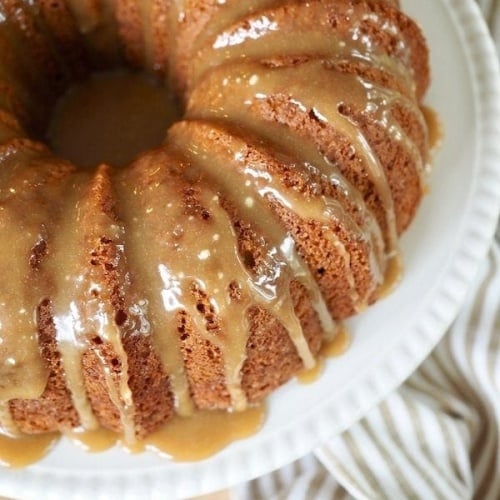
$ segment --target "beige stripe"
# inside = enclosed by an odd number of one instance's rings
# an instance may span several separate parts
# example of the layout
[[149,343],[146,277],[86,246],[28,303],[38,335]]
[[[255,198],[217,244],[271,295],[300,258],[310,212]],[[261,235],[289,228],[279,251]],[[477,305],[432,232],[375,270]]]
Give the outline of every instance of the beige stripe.
[[[463,375],[460,375],[460,386],[458,382],[454,384],[456,392],[463,396],[462,402],[468,405],[469,410],[476,413],[480,422],[487,422],[489,419],[488,412],[485,410],[483,402],[479,399],[474,389]],[[480,425],[479,432],[473,446],[471,453],[471,464],[477,464],[477,454],[480,453],[485,441],[486,429],[484,425]],[[473,421],[467,420],[466,423],[474,435],[478,429],[476,429]],[[453,355],[450,344],[446,341],[445,346],[447,354],[451,359]],[[437,362],[444,366],[443,360],[436,356],[435,358]],[[449,372],[444,369],[446,374],[449,376]],[[462,389],[462,387],[467,390],[466,394]],[[439,353],[439,356],[444,356],[444,354]]]
[[[411,486],[415,491],[420,491],[422,487],[414,478],[418,478],[427,488],[437,498],[447,498],[449,491],[440,491],[440,483],[423,468],[420,465],[416,458],[422,454],[421,447],[421,443],[414,445],[407,446],[401,435],[397,429],[399,423],[394,420],[392,412],[388,411],[387,403],[380,405],[379,409],[384,425],[387,430],[384,434],[391,437],[390,446],[386,449],[394,451],[390,454],[393,456],[399,452],[403,455],[402,459],[406,459],[406,463],[402,460],[397,460],[394,456],[394,462],[398,464],[404,478]],[[379,430],[382,426],[373,421],[373,425]],[[413,428],[415,428],[416,421],[412,421]],[[407,416],[411,421],[411,415],[407,412]],[[454,489],[450,484],[448,489]],[[403,406],[407,410],[407,405]],[[433,471],[433,467],[428,470]],[[415,446],[415,450],[411,449]]]
[[[474,360],[471,353],[471,348],[476,340],[474,336],[476,329],[473,324],[474,315],[473,305],[483,303],[487,287],[483,284],[477,294],[474,303],[465,310],[461,316],[466,318],[463,322],[457,321],[454,328],[455,334],[452,339],[444,343],[445,353],[437,352],[436,360],[443,368],[448,375],[448,372],[445,367],[446,362],[442,358],[443,354],[452,361],[456,358],[453,351],[452,340],[455,339],[457,344],[459,339],[463,341],[458,344],[463,353],[466,364],[464,367],[472,380],[465,377],[465,374],[459,372],[461,383],[461,387],[454,382],[453,384],[457,392],[465,396],[462,387],[466,387],[469,398],[472,407],[479,415],[480,420],[479,429],[476,428],[472,429],[476,435],[476,438],[472,444],[471,458],[476,484],[483,482],[478,480],[479,466],[483,460],[485,451],[488,446],[490,426],[486,425],[490,420],[490,415],[483,401],[478,396],[477,391],[474,387],[479,387],[479,382],[473,372],[474,364]],[[455,361],[460,363],[460,358]]]
[[[488,375],[492,383],[492,386],[498,388],[500,384],[499,375],[497,366],[499,361],[500,349],[500,303],[497,303],[496,308],[497,312],[496,312],[494,321],[492,325],[489,345],[487,350],[489,354],[487,358]],[[500,290],[500,283],[496,284],[498,290]],[[499,298],[500,300],[500,293]]]
[[[476,487],[474,498],[481,500],[489,498],[493,498],[494,495],[499,493],[498,488],[494,489],[493,487],[496,482],[498,486],[498,475],[500,474],[498,458],[494,453],[489,454],[487,470],[482,479]],[[492,447],[498,455],[498,439],[494,439],[497,445]]]
[[425,455],[430,458],[431,457],[431,453],[426,437],[426,433],[424,432],[418,411],[414,402],[409,398],[405,398],[405,403],[411,420],[414,427],[415,432],[418,443],[419,442],[422,449]]
[[[311,499],[317,500],[321,499],[340,500],[351,500],[354,498],[332,477],[325,468],[324,478],[325,477],[322,487],[318,491],[318,495],[315,497],[307,497],[306,500]],[[291,498],[287,500],[291,500]]]
[[[447,449],[450,450],[448,457],[451,469],[454,474],[456,478],[464,484],[466,484],[466,478],[464,478],[458,461],[458,457],[460,452],[457,447],[454,440],[451,435],[446,421],[440,415],[436,415],[436,421],[441,431],[441,434],[445,443]],[[455,423],[450,425],[456,425]]]
[[471,429],[462,421],[458,423],[452,419],[447,418],[443,418],[442,422],[451,438],[456,444],[457,449],[461,447],[461,451],[456,456],[456,460],[461,471],[461,476],[467,492],[467,497],[471,497],[474,489],[474,482],[472,466],[470,462],[469,451],[469,447],[471,440]]
[[294,476],[297,477],[302,471],[301,465],[300,461],[297,461],[293,463],[293,468]]
[[312,477],[310,482],[305,492],[304,498],[311,499],[318,498],[318,494],[325,481],[326,477],[326,472],[318,468],[318,472]]
[[[439,483],[435,481],[419,463],[413,458],[414,454],[412,450],[407,448],[397,431],[397,422],[394,420],[393,415],[389,410],[387,404],[381,404],[379,408],[391,436],[394,442],[401,450],[404,454],[409,464],[419,472],[421,478],[427,485],[430,490],[433,490],[436,495],[445,498],[444,492],[438,493]],[[428,460],[435,464],[436,469],[441,473],[441,479],[447,484],[447,489],[451,489],[458,495],[460,492],[456,489],[455,485],[449,482],[447,475],[441,468],[439,464],[432,460],[432,455],[426,441],[426,435],[423,431],[420,420],[417,414],[410,411],[409,405],[405,401],[405,406],[407,410],[415,432],[419,438],[419,444]],[[411,483],[411,476],[407,480]]]
[[[484,430],[480,435],[482,439],[476,442],[471,455],[474,466],[474,474],[476,481],[478,494],[483,493],[488,489],[492,482],[497,466],[495,462],[495,453],[498,452],[498,433],[494,421],[494,417],[492,414],[489,420],[482,422],[481,426]],[[484,498],[483,495],[478,498]]]
[[[440,347],[435,353],[432,359],[445,378],[449,386],[453,389],[455,398],[458,395],[462,401],[469,406],[479,411],[482,404],[481,400],[478,398],[475,390],[463,376],[460,370],[455,365],[455,355],[452,349],[451,341],[447,337]],[[453,363],[452,369],[455,371],[455,375],[452,374],[447,363]],[[485,417],[484,413],[482,413],[481,418]],[[436,395],[436,399],[440,399]],[[430,382],[432,385],[432,378]]]
[[[438,474],[445,478],[449,488],[455,491],[457,498],[461,497],[464,491],[465,480],[463,480],[458,459],[459,454],[463,451],[457,447],[445,422],[450,422],[449,416],[443,416],[442,412],[437,412],[433,415],[423,415],[422,419],[419,418],[419,411],[413,401],[407,400],[408,412],[414,412],[418,420],[417,427],[418,438],[422,447],[426,452],[428,461],[434,465]],[[425,418],[433,418],[437,427],[436,431],[438,431],[444,443],[447,453],[448,462],[446,465],[442,463],[443,457],[434,453],[434,448],[429,440],[430,436],[425,431]]]
[[262,498],[267,500],[271,496],[276,499],[301,498],[307,499],[312,498],[325,498],[320,495],[327,495],[330,499],[340,488],[343,499],[345,496],[345,491],[336,483],[334,479],[318,461],[312,454],[307,456],[275,472],[252,481],[252,483],[259,483],[258,494],[254,484],[250,484],[249,488],[244,491],[244,498],[249,498],[253,500],[257,498]]
[[[364,491],[364,488],[360,485],[359,481],[354,478],[347,469],[341,462],[336,460],[336,458],[330,458],[330,461],[335,463],[336,472],[338,471],[343,479],[345,479],[348,484],[347,487],[350,485],[358,490],[364,492],[366,496],[368,492]],[[376,491],[373,487],[371,490],[372,492]],[[346,486],[344,483],[343,487],[346,488]],[[367,480],[366,476],[364,479]],[[337,473],[336,476],[338,479]]]
[[259,492],[260,493],[259,489],[258,482],[257,480],[254,480],[249,483],[250,491],[250,496],[252,499],[256,499],[260,498]]
[[272,474],[267,474],[258,479],[257,484],[258,482],[258,498],[264,499],[268,499],[271,494],[276,491],[274,488]]
[[[477,486],[476,491],[476,498],[487,498],[495,479],[498,475],[498,464],[494,453],[498,453],[498,430],[495,424],[495,415],[490,415],[488,420],[484,422],[482,426],[485,431],[481,435],[486,434],[483,447],[478,440],[473,448],[472,459]],[[491,283],[485,282],[482,288],[482,295],[476,302],[477,306],[472,315],[471,325],[467,334],[467,345],[471,346],[477,343],[479,335],[481,335],[481,342],[479,346],[483,345],[485,350],[483,354],[488,367],[487,372],[490,378],[486,382],[494,388],[495,382],[493,371],[488,368],[495,366],[496,350],[486,350],[496,342],[492,339],[496,336],[492,327],[488,332],[484,325],[484,319],[489,316],[488,311],[492,287]],[[471,371],[478,387],[485,384],[476,374],[475,369]],[[469,349],[470,353],[471,366],[475,368],[472,349]],[[489,278],[491,279],[496,267],[493,265]],[[486,342],[486,333],[489,333],[490,341]],[[482,366],[477,366],[477,370],[481,370]],[[494,413],[493,407],[490,413]]]
[[[470,381],[461,374],[461,382],[462,386],[467,388],[470,397],[468,402],[472,404],[473,409],[478,413],[481,422],[489,422],[489,415],[487,410],[484,405],[484,402],[479,398]],[[488,426],[484,425],[480,425],[479,434],[478,432],[477,437],[472,446],[471,453],[471,463],[475,466],[478,462],[485,446],[488,433]],[[467,345],[464,345],[465,355],[468,363],[467,368],[471,373],[472,361],[468,352]],[[446,343],[446,349],[450,359],[453,355],[450,344]]]
[[[495,311],[490,327],[490,341],[487,350],[488,354],[487,359],[488,375],[494,389],[498,385],[500,385],[500,377],[496,368],[500,355],[500,293],[498,292],[500,289],[500,255],[497,247],[493,246],[491,253],[493,270],[492,273],[492,279],[490,285],[490,292],[494,299],[494,303],[491,308]],[[500,6],[500,1],[497,2]]]
[[[316,469],[320,470],[314,479],[317,483],[317,488],[314,495],[306,491],[305,499],[324,499],[328,498],[332,500],[347,500],[352,497],[347,492],[318,460],[316,459]],[[293,498],[292,494],[289,499]]]
[[349,500],[353,498],[346,490],[339,485],[334,491],[333,495],[332,500]]
[[[350,453],[356,461],[357,465],[360,467],[360,471],[373,492],[379,491],[383,491],[382,484],[378,480],[378,479],[373,473],[370,468],[362,466],[361,461],[363,459],[363,455],[360,451],[356,442],[348,431],[343,434],[344,442]],[[347,472],[347,477],[351,476]],[[340,464],[337,460],[337,466]]]
[[[457,411],[453,404],[457,399],[469,408],[471,407],[470,402],[471,398],[462,391],[453,381],[450,377],[449,373],[445,371],[443,366],[438,362],[436,352],[419,370],[417,375],[408,382],[408,386],[419,393],[422,393],[442,405],[442,411],[447,414]],[[416,382],[419,378],[425,383],[425,387],[421,387],[422,383]],[[435,374],[429,373],[431,366],[437,373]],[[459,411],[459,416],[465,419],[468,415],[463,415]],[[442,386],[446,383],[446,387]]]
[[[373,428],[369,420],[365,419],[360,424],[360,425],[370,437],[372,442],[388,468],[393,474],[393,478],[401,490],[405,494],[405,498],[410,498],[415,495],[415,493],[409,481],[405,476],[403,469],[400,468],[395,460],[393,460],[388,451],[387,448],[379,438],[378,433],[383,434],[383,432],[376,432]],[[368,470],[369,466],[365,463],[364,471]],[[386,491],[383,487],[380,491]],[[380,429],[376,430],[380,431]]]
[[[283,479],[281,475],[281,471],[277,471],[276,473],[272,474],[271,473],[271,477],[273,484],[274,491],[280,491],[284,490],[285,486],[284,482],[283,484]],[[294,475],[294,477],[298,477],[298,475]]]
[[[362,476],[361,481],[351,473],[351,470],[347,468],[347,466],[334,455],[331,449],[336,449],[336,443],[338,448],[339,440],[348,449],[347,442],[351,437],[347,432],[332,442],[333,446],[328,448],[323,448],[321,451],[322,455],[326,458],[328,463],[332,465],[334,475],[343,487],[347,490],[351,487],[368,497],[371,492],[375,492],[377,487],[375,483],[370,484],[370,479],[366,476]],[[351,452],[351,457],[354,461],[356,458]],[[357,461],[355,465],[357,469]]]
[[[326,469],[322,465],[321,467],[323,470],[322,476],[323,480],[321,486],[317,490],[316,496],[312,496],[308,494],[305,497],[305,499],[320,499],[341,500],[347,500],[348,498],[352,498],[346,491]],[[291,500],[291,496],[288,500]]]

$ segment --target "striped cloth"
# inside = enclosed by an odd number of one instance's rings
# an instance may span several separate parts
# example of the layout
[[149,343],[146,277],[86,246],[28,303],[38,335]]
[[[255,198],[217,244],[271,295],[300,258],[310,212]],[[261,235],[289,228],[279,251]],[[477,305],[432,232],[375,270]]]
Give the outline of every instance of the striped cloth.
[[[291,500],[332,499],[393,499],[500,500],[500,228],[497,238],[470,291],[468,299],[458,318],[432,354],[405,384],[344,433],[332,439],[316,452],[277,471],[235,488],[229,494],[234,500],[283,499]],[[500,55],[500,0],[478,0],[492,31]]]

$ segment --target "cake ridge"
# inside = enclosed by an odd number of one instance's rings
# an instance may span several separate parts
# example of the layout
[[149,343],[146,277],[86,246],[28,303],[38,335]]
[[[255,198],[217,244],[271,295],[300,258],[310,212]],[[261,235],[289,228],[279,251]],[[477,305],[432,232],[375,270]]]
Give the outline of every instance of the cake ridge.
[[[223,177],[228,175],[228,170],[237,169],[241,181],[232,182],[234,194],[239,193],[238,199],[248,201],[250,206],[242,206],[241,202],[237,211],[241,214],[246,213],[246,218],[252,221],[252,225],[258,224],[256,231],[263,234],[273,233],[280,236],[273,238],[275,246],[279,246],[277,241],[286,240],[287,227],[279,224],[280,216],[275,210],[278,206],[293,213],[304,220],[315,220],[321,223],[337,249],[344,248],[340,238],[327,227],[335,220],[335,211],[339,218],[353,233],[357,233],[356,229],[349,226],[349,217],[340,206],[335,207],[335,201],[321,196],[299,196],[276,178],[276,170],[284,170],[288,163],[292,170],[295,166],[290,159],[277,159],[271,156],[264,156],[264,152],[254,149],[241,138],[217,126],[212,122],[194,122],[182,123],[172,128],[171,134],[175,134],[178,129],[191,130],[187,143],[195,145],[204,135],[208,138],[219,133],[221,142],[225,139],[229,144],[227,153],[223,163],[229,167],[222,166],[222,161],[212,163],[212,172],[222,172],[216,177],[221,188],[225,185]],[[269,204],[265,222],[252,213],[255,204],[260,201]],[[354,279],[347,259],[345,263],[345,271],[350,277],[351,290],[347,295],[355,301]],[[209,146],[213,156],[222,148],[217,146],[215,137]],[[310,278],[307,288],[316,294],[320,293]],[[377,275],[381,278],[379,264],[375,262],[376,268],[373,274],[375,284]],[[275,219],[273,231],[266,231],[266,225]],[[323,321],[325,331],[333,331],[333,326]],[[267,166],[277,163],[273,174]],[[295,272],[308,267],[295,265]],[[359,235],[359,240],[364,239],[365,235],[362,231]],[[289,265],[297,260],[298,256],[287,264]],[[303,270],[300,274],[310,274]],[[322,309],[320,305],[317,312]],[[255,153],[261,153],[260,157]]]

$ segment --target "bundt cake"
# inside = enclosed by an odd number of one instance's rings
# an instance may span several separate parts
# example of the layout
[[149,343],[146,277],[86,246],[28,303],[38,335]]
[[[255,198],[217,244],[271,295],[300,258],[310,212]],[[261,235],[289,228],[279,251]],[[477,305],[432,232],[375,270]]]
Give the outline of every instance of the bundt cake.
[[[412,220],[423,193],[428,153],[427,128],[420,104],[429,82],[428,51],[419,27],[402,12],[394,0],[1,0],[0,51],[0,268],[4,284],[0,291],[0,427],[7,436],[103,427],[123,434],[128,442],[146,437],[176,414],[187,416],[198,410],[241,410],[256,402],[303,369],[312,367],[323,342],[335,336],[338,321],[364,309],[383,295],[400,268],[398,237]],[[104,164],[84,170],[55,155],[43,141],[47,121],[58,97],[73,83],[96,71],[124,66],[152,73],[172,88],[183,107],[182,118],[170,128],[163,143],[122,169]]]

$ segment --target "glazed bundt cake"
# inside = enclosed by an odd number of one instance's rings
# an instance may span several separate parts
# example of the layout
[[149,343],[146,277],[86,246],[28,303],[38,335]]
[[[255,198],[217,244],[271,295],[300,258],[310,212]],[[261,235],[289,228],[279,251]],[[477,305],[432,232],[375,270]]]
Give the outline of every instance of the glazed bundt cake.
[[[196,410],[228,409],[241,410],[265,396],[304,368],[312,367],[323,342],[335,335],[339,321],[365,308],[382,296],[400,267],[398,238],[412,220],[422,196],[428,155],[427,129],[420,105],[429,82],[428,51],[420,28],[389,0],[1,0],[0,51],[0,267],[4,285],[0,291],[0,426],[7,436],[103,427],[124,434],[128,442],[146,437],[175,414],[190,415]],[[84,170],[53,154],[42,139],[49,115],[57,99],[69,85],[95,71],[124,66],[155,74],[174,90],[183,108],[183,118],[170,128],[163,144],[120,169],[104,164]]]

